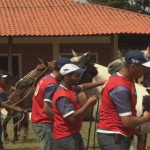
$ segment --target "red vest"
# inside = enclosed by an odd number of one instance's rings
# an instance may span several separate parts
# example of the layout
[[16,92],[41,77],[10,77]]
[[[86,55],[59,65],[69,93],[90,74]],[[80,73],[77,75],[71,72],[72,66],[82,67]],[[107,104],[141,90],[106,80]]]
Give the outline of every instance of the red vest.
[[100,120],[98,124],[98,128],[104,129],[105,130],[109,130],[122,133],[123,134],[127,136],[132,136],[134,133],[134,128],[128,128],[123,125],[121,121],[121,119],[117,112],[116,108],[113,102],[110,98],[109,93],[112,89],[118,86],[126,86],[129,90],[131,93],[131,103],[132,115],[136,116],[136,110],[135,105],[136,107],[137,98],[135,94],[135,90],[134,83],[133,83],[127,79],[123,77],[119,76],[118,76],[113,77],[112,75],[108,81],[104,89],[103,94],[101,99],[100,112],[100,116],[99,120]]
[[58,83],[54,77],[45,77],[47,78],[42,78],[38,83],[36,87],[36,88],[33,98],[32,110],[32,114],[31,119],[33,123],[52,123],[52,122],[46,115],[43,111],[44,100],[45,88],[50,84],[58,84]]
[[69,99],[72,103],[74,107],[74,111],[78,110],[79,108],[80,110],[80,106],[78,102],[76,102],[76,97],[75,92],[73,87],[71,90],[67,90],[63,88],[59,89],[55,92],[53,99],[53,104],[54,118],[55,122],[54,120],[53,137],[54,139],[58,139],[66,137],[74,134],[80,131],[82,124],[82,119],[80,119],[73,123],[69,122],[67,119],[63,118],[63,117],[57,108],[56,105],[57,100],[61,97],[65,97]]
[[[0,91],[4,91],[5,90],[1,87],[0,86]],[[0,102],[0,108],[2,108],[1,101]],[[0,113],[1,115],[1,111]]]

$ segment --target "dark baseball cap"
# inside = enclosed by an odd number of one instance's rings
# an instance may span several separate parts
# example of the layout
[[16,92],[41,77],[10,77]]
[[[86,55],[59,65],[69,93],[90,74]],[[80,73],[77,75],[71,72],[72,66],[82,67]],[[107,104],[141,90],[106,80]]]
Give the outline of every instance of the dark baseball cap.
[[128,64],[138,64],[148,67],[150,67],[150,60],[149,62],[148,58],[145,57],[143,52],[136,50],[128,52],[125,56],[125,63]]
[[69,58],[63,57],[61,57],[56,60],[57,67],[61,68],[63,66],[66,64],[71,63],[71,60]]

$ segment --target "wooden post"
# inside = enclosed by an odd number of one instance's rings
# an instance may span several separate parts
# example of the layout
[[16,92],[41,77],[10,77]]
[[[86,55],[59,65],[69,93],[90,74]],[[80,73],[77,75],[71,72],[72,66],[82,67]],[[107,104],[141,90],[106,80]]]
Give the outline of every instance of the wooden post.
[[8,48],[9,46],[8,51],[8,73],[11,75],[13,75],[12,62],[12,43],[13,45],[12,41],[12,37],[8,37]]

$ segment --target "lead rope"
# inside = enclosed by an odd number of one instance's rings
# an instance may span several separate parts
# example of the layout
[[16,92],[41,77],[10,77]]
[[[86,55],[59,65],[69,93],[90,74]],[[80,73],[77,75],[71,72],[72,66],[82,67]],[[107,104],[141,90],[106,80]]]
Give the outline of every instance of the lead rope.
[[[48,66],[35,78],[31,78],[34,79],[34,82],[31,88],[32,90],[35,84],[37,79],[49,68],[50,64],[48,64]],[[25,99],[29,94],[31,90],[29,90],[25,96],[21,99],[15,103],[9,106],[13,106],[16,105]],[[26,75],[26,76],[22,78],[17,82],[15,86],[16,86],[19,81],[25,79],[23,78],[27,77],[28,74],[30,78],[31,74],[32,76],[33,71],[31,71],[31,72]],[[24,119],[25,115],[24,113],[22,117],[14,126],[15,127],[17,125]],[[9,99],[5,102],[7,103],[11,100]],[[13,95],[15,91],[11,94]],[[35,68],[35,70],[36,70],[36,69]],[[3,109],[4,109],[4,108],[3,107]],[[1,110],[2,110],[2,109],[1,108]],[[8,117],[9,117],[9,116],[8,115]]]
[[90,118],[90,123],[88,133],[88,137],[87,146],[87,150],[89,150],[89,144],[91,132],[92,122],[92,117],[93,111],[93,107],[92,105],[92,110]]
[[[34,79],[34,82],[32,86],[31,85],[31,90],[27,92],[27,94],[21,99],[15,103],[10,106],[12,106],[16,105],[22,101],[28,96],[30,92],[33,88],[38,78],[49,68],[50,64],[49,65],[35,78],[31,78]],[[19,81],[24,79],[28,74],[27,75],[26,76],[19,80],[16,84],[16,86]],[[29,73],[30,76],[29,77],[32,75],[33,71],[30,72],[32,73]],[[10,101],[9,98],[8,101],[5,102],[8,103]],[[15,92],[15,91],[11,94],[13,95]],[[36,70],[36,69],[35,68],[35,70]]]
[[[97,103],[96,113],[96,117],[94,126],[94,130],[93,134],[94,132],[93,136],[94,136],[93,142],[93,146],[92,150],[95,150],[95,147],[96,143],[95,145],[96,141],[96,133],[97,125],[97,121],[98,117],[97,119],[98,115],[99,102],[99,98],[97,95],[98,105]],[[95,106],[92,106],[92,112],[90,118],[90,123],[89,128],[88,132],[89,130],[88,135],[88,139],[87,146],[87,150],[89,150],[89,144],[91,132],[92,125],[92,121],[93,107]]]

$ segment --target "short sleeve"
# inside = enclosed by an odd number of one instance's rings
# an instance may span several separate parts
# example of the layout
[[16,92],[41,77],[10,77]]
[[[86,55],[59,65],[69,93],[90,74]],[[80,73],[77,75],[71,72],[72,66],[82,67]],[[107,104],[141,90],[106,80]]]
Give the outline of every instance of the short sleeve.
[[57,102],[57,108],[60,112],[61,114],[64,118],[74,113],[74,107],[71,101],[65,97],[62,97],[58,99]]
[[51,102],[52,102],[53,96],[57,88],[57,85],[55,84],[52,84],[48,85],[45,89],[44,101]]
[[119,116],[125,116],[133,114],[132,113],[131,106],[131,102],[130,98],[131,100],[130,92],[128,88],[124,86],[120,86],[115,88],[109,93],[109,94],[111,98],[111,100],[115,103],[117,111],[119,114]]

